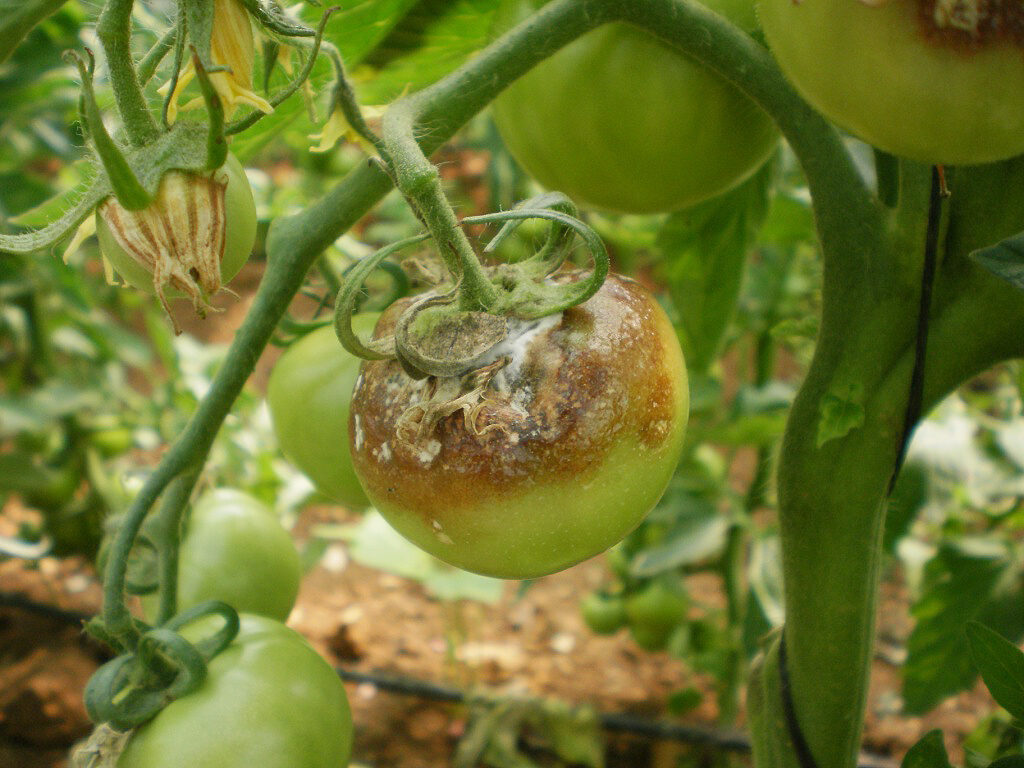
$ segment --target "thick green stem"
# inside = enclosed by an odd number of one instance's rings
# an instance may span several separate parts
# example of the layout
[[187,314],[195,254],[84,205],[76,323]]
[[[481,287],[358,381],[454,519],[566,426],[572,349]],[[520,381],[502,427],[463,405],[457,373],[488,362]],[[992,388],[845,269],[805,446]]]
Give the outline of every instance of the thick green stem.
[[133,61],[130,47],[132,0],[107,0],[98,21],[96,31],[105,51],[115,99],[129,142],[134,146],[142,146],[158,136],[158,128],[148,108]]
[[427,158],[415,139],[416,121],[413,100],[407,100],[392,106],[385,115],[384,124],[385,142],[399,189],[419,213],[432,236],[454,282],[459,284],[459,303],[461,308],[468,310],[488,310],[497,300],[497,292],[488,279],[444,192],[438,170]]

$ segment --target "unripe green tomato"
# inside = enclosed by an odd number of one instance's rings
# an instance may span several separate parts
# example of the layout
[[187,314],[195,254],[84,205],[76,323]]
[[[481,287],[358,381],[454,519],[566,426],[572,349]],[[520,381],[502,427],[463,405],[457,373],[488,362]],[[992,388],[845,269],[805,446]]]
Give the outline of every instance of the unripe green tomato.
[[[334,669],[298,633],[275,621],[259,616],[242,614],[240,632],[228,647],[209,662],[207,676],[198,689],[170,703],[157,716],[134,731],[116,764],[119,768],[345,768],[348,764],[353,737],[352,717],[343,683]],[[190,624],[181,633],[193,643],[215,630],[219,619],[214,617]]]
[[669,642],[673,634],[673,630],[660,627],[636,624],[630,624],[629,629],[630,634],[636,644],[641,648],[647,651],[654,652],[666,650]]
[[[229,152],[226,162],[214,177],[226,182],[224,193],[224,246],[219,265],[217,288],[228,283],[248,260],[256,240],[257,216],[251,189],[243,168],[235,156]],[[118,241],[104,217],[101,205],[96,214],[97,234],[102,254],[110,263],[118,275],[130,285],[151,294],[157,292],[153,280],[153,270],[128,253]],[[213,277],[201,273],[205,270],[199,269],[193,277],[205,291],[213,293],[216,289],[208,281]],[[166,291],[167,296],[181,296],[183,291],[172,280]],[[173,196],[162,204],[171,205],[184,202],[181,198]],[[200,198],[195,204],[210,204]],[[187,237],[181,236],[174,239],[184,241]],[[204,236],[201,232],[199,238],[201,242]],[[182,251],[190,250],[183,246]],[[169,239],[168,235],[160,239]]]
[[643,589],[627,598],[625,602],[625,611],[632,629],[641,629],[646,634],[654,634],[663,635],[665,643],[679,623],[686,617],[689,602],[685,594],[678,588],[671,587],[661,580],[656,580],[647,584]]
[[[506,145],[525,170],[547,188],[562,191],[579,204],[612,211],[632,213],[653,213],[686,207],[719,194],[741,183],[765,162],[777,144],[778,133],[769,116],[730,83],[645,32],[623,23],[605,24],[564,47],[509,86],[494,102],[494,118]],[[704,5],[749,31],[756,27],[752,0],[703,0]],[[505,31],[543,5],[546,0],[503,0],[496,17],[495,31]]]
[[[276,364],[269,379],[267,397],[276,436],[283,452],[314,484],[320,492],[354,510],[363,510],[369,503],[353,467],[348,438],[348,427],[351,398],[362,361],[342,347],[333,329],[329,326],[311,332],[288,348]],[[370,338],[379,314],[365,313],[352,317],[353,330],[361,338]]]
[[588,627],[596,634],[608,635],[613,634],[625,625],[627,621],[624,601],[621,597],[595,593],[590,593],[581,602],[581,610],[583,618]]
[[958,3],[844,0],[760,0],[759,14],[769,45],[784,72],[804,98],[826,117],[871,144],[890,153],[930,164],[977,164],[1001,160],[1024,152],[1024,15],[1019,2],[995,3],[984,0],[966,0]]
[[[206,493],[195,503],[189,515],[179,549],[178,610],[182,611],[207,600],[220,600],[243,612],[256,614],[283,621],[288,617],[296,599],[302,574],[299,556],[291,537],[272,510],[250,495],[233,489],[216,489]],[[149,619],[155,618],[158,603],[156,596],[143,597],[144,612]]]

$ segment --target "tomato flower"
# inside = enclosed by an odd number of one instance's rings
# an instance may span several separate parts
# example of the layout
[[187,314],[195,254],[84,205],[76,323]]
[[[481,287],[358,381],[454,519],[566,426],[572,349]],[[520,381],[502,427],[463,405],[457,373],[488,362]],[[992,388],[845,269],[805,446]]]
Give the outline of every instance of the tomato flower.
[[[239,104],[246,104],[265,113],[273,112],[272,105],[253,90],[254,37],[249,16],[239,0],[214,0],[214,21],[211,38],[211,55],[214,65],[227,68],[227,71],[211,72],[209,77],[223,104],[225,117],[229,119]],[[195,76],[194,65],[190,60],[180,73],[171,99],[168,106],[167,121],[174,122],[178,110],[177,101],[182,91]],[[182,111],[202,106],[202,99],[196,98],[181,106]],[[160,92],[166,94],[170,84],[161,87]]]

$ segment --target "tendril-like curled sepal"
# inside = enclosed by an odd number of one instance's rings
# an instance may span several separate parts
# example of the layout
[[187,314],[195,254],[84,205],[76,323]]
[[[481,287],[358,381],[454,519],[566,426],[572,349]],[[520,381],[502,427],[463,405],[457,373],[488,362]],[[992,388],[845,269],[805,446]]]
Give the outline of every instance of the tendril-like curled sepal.
[[[94,723],[108,723],[112,728],[122,731],[137,727],[151,719],[172,701],[190,693],[199,687],[205,678],[209,661],[230,644],[239,631],[239,616],[232,607],[220,601],[207,601],[178,615],[163,626],[152,628],[143,633],[132,653],[125,653],[102,666],[89,680],[84,695],[87,712]],[[221,616],[223,625],[213,633],[192,643],[177,631],[199,619],[211,615]]]
[[[343,346],[352,353],[367,360],[397,359],[412,378],[461,376],[493,361],[490,353],[509,336],[508,318],[533,320],[568,309],[589,299],[600,287],[609,271],[608,254],[598,234],[575,216],[575,206],[561,193],[548,193],[529,200],[514,210],[464,218],[463,224],[501,222],[505,224],[483,250],[490,253],[525,220],[539,217],[552,223],[546,242],[532,256],[519,262],[485,267],[486,276],[496,290],[497,299],[483,310],[465,308],[457,278],[455,287],[428,293],[405,307],[394,325],[394,335],[364,343],[352,332],[351,319],[366,278],[390,255],[428,239],[426,233],[394,243],[355,264],[339,292],[335,309],[335,330]],[[556,275],[567,259],[575,236],[579,236],[592,254],[593,267],[589,274],[560,277]]]

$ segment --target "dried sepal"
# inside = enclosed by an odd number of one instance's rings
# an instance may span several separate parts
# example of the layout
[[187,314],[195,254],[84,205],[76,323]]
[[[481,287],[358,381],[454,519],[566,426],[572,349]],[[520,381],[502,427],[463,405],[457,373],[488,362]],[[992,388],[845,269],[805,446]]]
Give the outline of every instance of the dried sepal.
[[207,175],[172,170],[163,177],[153,203],[143,211],[129,212],[113,198],[107,198],[96,211],[116,242],[128,257],[151,275],[154,292],[174,323],[176,333],[180,330],[172,315],[166,293],[168,285],[190,298],[197,313],[204,317],[209,305],[207,298],[221,290],[221,261],[224,255],[227,225],[225,204],[227,181],[222,172]]

